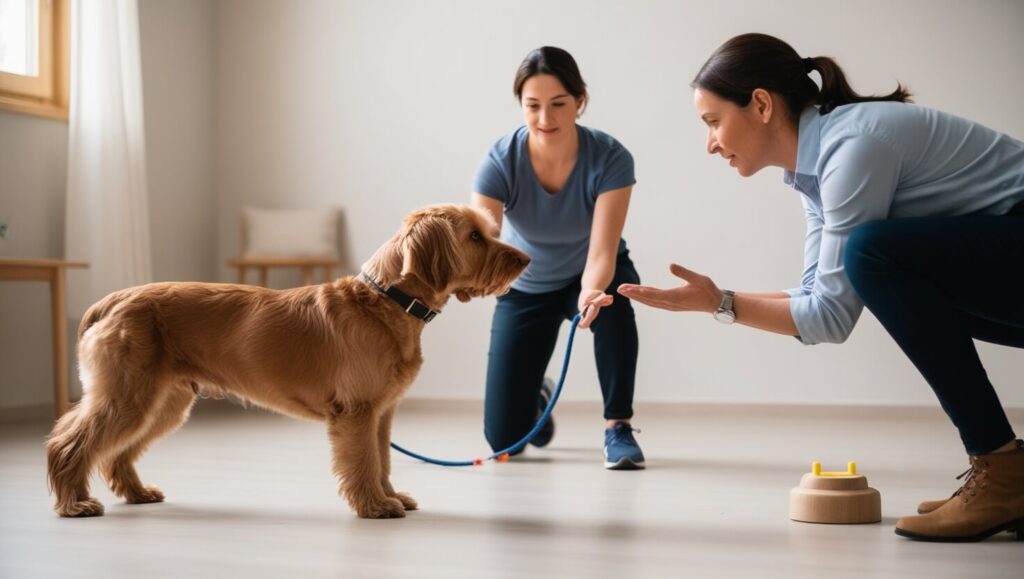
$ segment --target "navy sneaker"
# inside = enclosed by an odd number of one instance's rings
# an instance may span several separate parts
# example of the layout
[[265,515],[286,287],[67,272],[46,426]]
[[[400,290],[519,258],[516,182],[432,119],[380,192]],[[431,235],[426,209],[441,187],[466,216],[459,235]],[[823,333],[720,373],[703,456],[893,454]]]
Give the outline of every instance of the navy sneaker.
[[[529,443],[538,448],[543,447],[549,444],[553,437],[555,428],[553,415],[552,415]],[[538,420],[550,402],[553,394],[554,382],[546,376],[543,381],[538,399],[538,407],[537,418]]]
[[612,470],[636,470],[645,468],[645,461],[643,453],[633,436],[633,432],[640,432],[640,430],[632,428],[628,423],[617,423],[616,425],[605,430],[605,468]]

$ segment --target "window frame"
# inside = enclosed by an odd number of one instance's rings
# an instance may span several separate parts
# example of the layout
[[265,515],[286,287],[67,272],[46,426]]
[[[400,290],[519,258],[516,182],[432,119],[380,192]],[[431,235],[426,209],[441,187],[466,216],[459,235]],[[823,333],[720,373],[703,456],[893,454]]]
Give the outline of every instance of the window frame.
[[26,76],[0,71],[0,109],[26,114],[62,120],[68,120],[69,89],[70,21],[70,0],[37,0],[39,4],[39,63],[37,76]]

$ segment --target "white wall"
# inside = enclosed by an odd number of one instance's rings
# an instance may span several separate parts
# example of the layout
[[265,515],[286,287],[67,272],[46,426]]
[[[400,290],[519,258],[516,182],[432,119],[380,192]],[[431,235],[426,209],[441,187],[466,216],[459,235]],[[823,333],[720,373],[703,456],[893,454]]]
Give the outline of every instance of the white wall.
[[215,56],[216,4],[205,0],[140,0],[140,36],[144,88],[147,160],[149,184],[154,275],[156,281],[215,280],[219,270],[216,261],[217,193],[215,188],[216,150],[216,61]]
[[[1024,138],[1024,115],[1018,105],[1024,82],[1019,72],[1024,40],[1017,29],[1024,18],[1024,4],[1010,0],[968,3],[934,0],[844,3],[798,1],[717,3],[585,0],[500,3],[465,0],[346,2],[330,0],[140,0],[140,14],[155,273],[158,279],[235,279],[222,263],[237,250],[238,215],[242,206],[338,206],[346,210],[346,249],[356,267],[393,233],[404,213],[426,203],[466,200],[475,167],[490,143],[522,121],[510,89],[514,70],[528,50],[544,44],[562,45],[576,55],[594,98],[582,122],[611,132],[635,153],[639,179],[625,235],[645,283],[673,284],[666,265],[675,260],[714,277],[723,287],[766,290],[794,286],[800,271],[803,229],[799,201],[775,169],[745,180],[703,152],[705,131],[693,112],[689,80],[713,49],[733,34],[757,30],[782,36],[805,55],[831,54],[840,60],[860,92],[888,92],[898,78],[916,92],[918,102],[977,120]],[[927,387],[868,313],[847,345],[803,347],[794,340],[715,323],[704,315],[673,315],[640,308],[641,353],[637,399],[644,401],[708,401],[826,403],[935,404]],[[0,255],[24,257],[62,256],[67,129],[64,123],[0,112],[0,214],[12,222],[7,240],[0,240]],[[51,402],[48,300],[45,285],[0,283],[0,409]],[[427,361],[411,397],[481,398],[493,299],[453,304],[423,334]],[[1024,406],[1022,351],[983,345],[979,348],[1006,405]],[[579,337],[566,398],[599,399],[589,337]]]
[[[704,150],[704,130],[693,110],[689,81],[713,49],[734,34],[758,30],[785,38],[804,55],[835,55],[860,92],[889,92],[898,78],[915,92],[918,102],[981,121],[1019,138],[1024,137],[1024,115],[1021,111],[1024,4],[1012,1],[963,3],[950,0],[831,2],[524,1],[505,3],[473,1],[290,2],[226,0],[221,4],[219,38],[220,257],[236,252],[237,217],[243,203],[276,206],[338,205],[347,211],[349,244],[358,264],[391,235],[406,212],[426,203],[467,200],[475,167],[490,144],[522,121],[511,91],[513,72],[528,50],[547,43],[564,47],[576,56],[593,98],[582,122],[612,133],[630,148],[636,158],[638,181],[625,234],[644,282],[661,286],[674,282],[666,268],[674,260],[712,276],[724,287],[756,291],[797,286],[801,267],[803,224],[798,194],[781,184],[781,170],[767,170],[746,181]],[[637,397],[641,401],[714,401],[811,403],[935,404],[928,388],[868,313],[846,345],[806,347],[792,339],[715,323],[709,316],[640,310],[641,352]],[[426,364],[410,397],[481,398],[492,299],[465,305],[453,301],[424,334]],[[1024,406],[1018,375],[1024,368],[1021,351],[982,345],[982,356],[1007,405]],[[566,395],[570,399],[599,399],[590,337],[578,339]]]
[[[139,6],[154,278],[159,281],[178,280],[213,280],[217,277],[216,224],[214,90],[216,4],[203,0],[140,0]],[[68,123],[0,111],[0,218],[9,218],[10,226],[6,240],[0,239],[0,256],[27,258],[63,258]],[[49,292],[46,284],[0,282],[0,410],[51,405],[53,388]],[[68,320],[70,351],[74,351],[73,337],[78,321]],[[77,380],[72,376],[72,390],[77,392]]]

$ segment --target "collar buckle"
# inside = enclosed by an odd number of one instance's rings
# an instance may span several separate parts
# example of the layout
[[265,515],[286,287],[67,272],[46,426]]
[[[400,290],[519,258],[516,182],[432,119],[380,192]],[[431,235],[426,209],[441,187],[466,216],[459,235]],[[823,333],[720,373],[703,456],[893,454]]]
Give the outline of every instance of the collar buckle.
[[427,323],[434,319],[440,312],[431,309],[425,304],[416,298],[409,296],[395,287],[383,288],[365,272],[361,272],[361,276],[378,292],[392,299],[404,309],[409,314]]

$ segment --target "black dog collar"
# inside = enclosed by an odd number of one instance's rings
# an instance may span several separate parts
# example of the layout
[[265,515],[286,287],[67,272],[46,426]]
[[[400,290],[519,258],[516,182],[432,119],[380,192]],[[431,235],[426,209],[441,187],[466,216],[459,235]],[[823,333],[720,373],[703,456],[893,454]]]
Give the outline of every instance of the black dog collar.
[[389,297],[399,304],[409,314],[428,323],[437,316],[440,312],[431,309],[417,299],[409,296],[395,287],[383,288],[365,272],[361,272],[361,277],[372,287],[377,291]]

